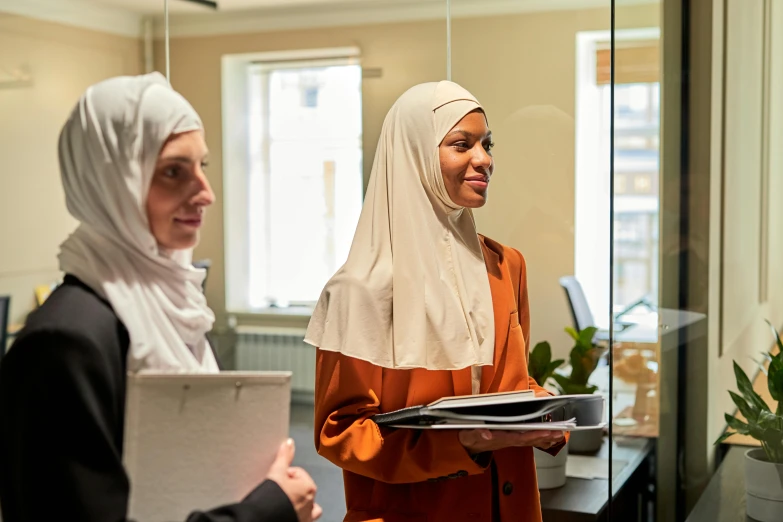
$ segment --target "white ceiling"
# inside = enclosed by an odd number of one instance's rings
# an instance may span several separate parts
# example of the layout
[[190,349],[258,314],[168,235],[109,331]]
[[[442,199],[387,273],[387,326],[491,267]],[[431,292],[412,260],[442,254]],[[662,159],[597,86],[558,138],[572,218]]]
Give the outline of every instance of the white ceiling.
[[[274,8],[285,8],[315,6],[322,6],[326,4],[347,4],[346,0],[217,0],[220,11],[247,11]],[[163,12],[164,6],[164,0],[92,0],[93,2],[124,9],[133,12],[143,14],[159,14]],[[212,10],[207,7],[192,3],[186,0],[169,0],[169,10],[173,13],[207,13]],[[370,4],[377,3],[384,0],[348,0],[352,3],[356,3],[358,8]]]

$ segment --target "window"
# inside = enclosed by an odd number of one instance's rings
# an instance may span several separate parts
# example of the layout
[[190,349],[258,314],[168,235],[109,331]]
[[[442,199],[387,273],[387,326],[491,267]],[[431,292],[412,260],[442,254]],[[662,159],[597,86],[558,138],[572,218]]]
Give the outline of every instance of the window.
[[[362,206],[362,142],[361,71],[355,50],[336,49],[317,52],[314,57],[301,53],[231,57],[224,59],[224,90],[224,109],[233,103],[226,96],[233,91],[242,91],[244,112],[232,106],[224,122],[224,139],[239,139],[241,143],[225,144],[226,207],[226,251],[227,309],[233,312],[262,311],[298,307],[306,314],[317,299],[324,285],[346,259]],[[247,139],[233,132],[232,128],[247,128]]]
[[[620,191],[615,190],[614,297],[617,313],[640,300],[656,305],[658,296],[658,234],[659,202],[658,189],[659,157],[658,138],[660,130],[659,125],[659,82],[651,83],[619,84],[615,86],[615,176],[631,180],[630,190]],[[609,107],[610,85],[604,85],[604,103]]]
[[[580,281],[599,327],[607,328],[609,320],[609,292],[614,288],[614,314],[619,313],[641,302],[655,306],[658,297],[659,179],[660,104],[658,30],[640,30],[616,31],[615,71],[614,195],[610,194],[611,79],[609,34],[602,31],[578,34],[576,218],[575,274]],[[609,281],[609,245],[610,226],[614,227],[614,282]],[[607,208],[614,196],[614,219],[612,224],[608,214],[597,214],[595,209]],[[650,312],[649,306],[635,310],[643,315]],[[598,134],[593,129],[595,121],[600,122]]]

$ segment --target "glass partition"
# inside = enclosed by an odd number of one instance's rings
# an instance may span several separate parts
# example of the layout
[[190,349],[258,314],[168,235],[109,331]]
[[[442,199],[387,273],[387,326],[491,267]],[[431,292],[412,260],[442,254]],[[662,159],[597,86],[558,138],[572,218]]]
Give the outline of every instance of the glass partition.
[[[675,85],[666,88],[661,66],[665,43],[670,43],[672,56],[680,42],[665,39],[670,35],[662,30],[663,2],[635,3],[615,0],[614,58],[612,74],[612,187],[608,194],[612,204],[611,223],[596,233],[608,235],[611,242],[611,278],[609,299],[612,311],[612,433],[616,446],[623,448],[645,448],[648,467],[646,476],[642,477],[640,520],[674,520],[677,486],[676,416],[679,406],[677,390],[677,332],[659,329],[659,322],[669,320],[668,311],[661,302],[659,283],[662,271],[663,223],[672,224],[677,220],[667,216],[662,185],[667,158],[676,167],[673,145],[678,145],[677,137],[661,127],[663,122],[678,121]],[[614,514],[617,520],[636,519],[635,514],[619,504]],[[661,155],[664,148],[671,158]]]
[[[776,410],[767,381],[764,354],[776,348],[766,319],[777,329],[783,326],[774,261],[779,253],[780,217],[771,198],[778,183],[780,155],[770,140],[780,139],[780,73],[781,11],[775,2],[660,3],[640,19],[640,6],[616,1],[615,95],[612,298],[615,313],[613,430],[616,440],[652,436],[656,447],[656,509],[658,521],[701,521],[723,516],[746,519],[745,499],[751,517],[752,494],[744,492],[738,445],[758,446],[760,441],[749,436],[729,391],[750,393],[737,375],[746,374],[758,397]],[[639,40],[635,48],[624,49],[621,27],[635,24],[661,32],[658,42]],[[712,477],[726,453],[736,465]],[[720,449],[713,446],[722,434],[735,432]]]
[[[609,0],[582,5],[576,2],[563,5],[531,8],[530,1],[507,2],[504,12],[460,10],[456,2],[452,14],[452,79],[474,93],[484,106],[493,135],[495,168],[486,206],[474,212],[479,232],[522,253],[526,261],[531,323],[529,343],[531,373],[554,394],[598,394],[606,399],[607,418],[611,400],[607,359],[610,283],[610,169],[612,4]],[[555,458],[535,449],[544,520],[570,520],[576,517],[607,517],[610,512],[610,490],[617,492],[645,472],[644,449],[614,447],[601,428],[594,430],[571,432],[568,449]],[[540,371],[548,362],[558,367],[552,376]],[[636,506],[636,498],[622,498]]]

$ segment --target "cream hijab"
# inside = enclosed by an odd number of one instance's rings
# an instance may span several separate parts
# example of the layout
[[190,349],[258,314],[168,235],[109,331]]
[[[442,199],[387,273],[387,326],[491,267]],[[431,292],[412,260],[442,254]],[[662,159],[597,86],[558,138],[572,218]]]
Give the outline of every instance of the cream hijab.
[[146,213],[146,200],[158,155],[167,139],[174,134],[203,129],[199,116],[183,97],[171,89],[162,75],[156,73],[144,76],[114,78],[90,87],[80,100],[62,130],[59,145],[60,168],[68,210],[80,223],[75,232],[62,244],[59,257],[61,271],[75,276],[108,301],[129,332],[128,371],[218,372],[218,366],[205,337],[215,319],[200,288],[206,273],[191,266],[192,250],[162,251],[150,231]]
[[400,97],[388,113],[381,132],[365,201],[347,261],[325,287],[312,316],[305,341],[324,350],[338,352],[388,368],[408,369],[451,370],[492,364],[494,352],[494,316],[487,271],[471,210],[457,205],[449,198],[441,173],[438,146],[448,132],[469,112],[482,108],[473,96],[455,83],[443,81],[415,86]]

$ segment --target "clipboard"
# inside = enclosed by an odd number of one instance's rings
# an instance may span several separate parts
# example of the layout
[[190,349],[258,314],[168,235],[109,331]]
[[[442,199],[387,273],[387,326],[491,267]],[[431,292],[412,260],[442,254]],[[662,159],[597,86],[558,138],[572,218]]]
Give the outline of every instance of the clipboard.
[[264,480],[281,444],[287,439],[290,419],[291,372],[223,372],[218,374],[175,374],[145,373],[128,375],[123,459],[130,481],[129,519],[141,522],[168,522],[185,520],[190,513],[197,510],[205,511],[241,500]]

